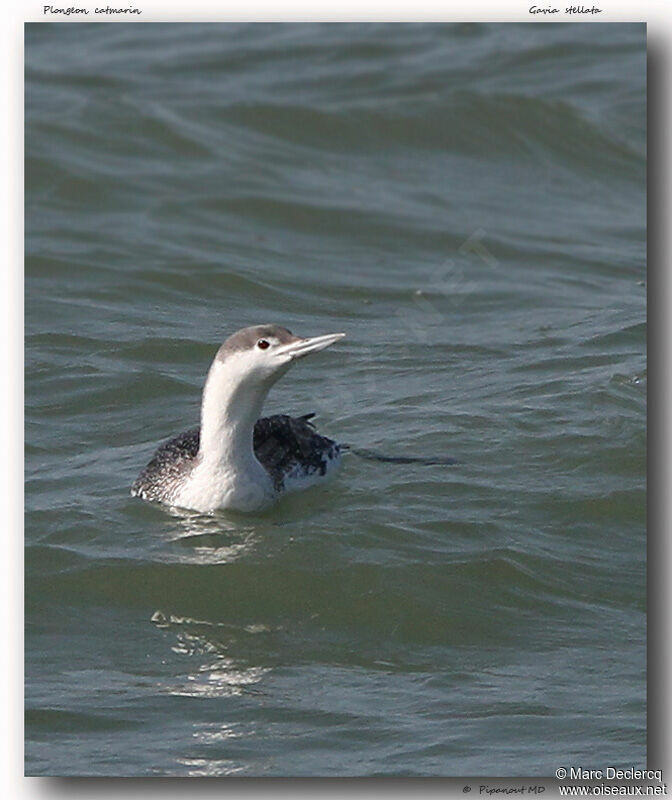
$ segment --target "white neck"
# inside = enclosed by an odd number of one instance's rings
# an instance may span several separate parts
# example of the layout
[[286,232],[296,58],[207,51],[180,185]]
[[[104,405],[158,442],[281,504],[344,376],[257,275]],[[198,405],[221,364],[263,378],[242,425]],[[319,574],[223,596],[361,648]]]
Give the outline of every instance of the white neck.
[[227,468],[237,473],[262,468],[255,456],[253,449],[253,432],[255,423],[259,419],[266,396],[271,386],[270,382],[253,381],[247,378],[241,380],[234,369],[227,368],[221,361],[215,360],[210,369],[204,389],[202,401],[199,458],[211,466]]

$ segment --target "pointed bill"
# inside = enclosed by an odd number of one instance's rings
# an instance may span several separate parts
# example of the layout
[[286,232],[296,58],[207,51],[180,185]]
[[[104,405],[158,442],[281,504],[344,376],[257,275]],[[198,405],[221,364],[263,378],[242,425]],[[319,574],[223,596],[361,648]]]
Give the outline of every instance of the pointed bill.
[[276,349],[275,353],[279,356],[287,356],[293,359],[300,358],[312,353],[317,352],[322,350],[344,337],[345,333],[337,333],[302,339],[283,346]]

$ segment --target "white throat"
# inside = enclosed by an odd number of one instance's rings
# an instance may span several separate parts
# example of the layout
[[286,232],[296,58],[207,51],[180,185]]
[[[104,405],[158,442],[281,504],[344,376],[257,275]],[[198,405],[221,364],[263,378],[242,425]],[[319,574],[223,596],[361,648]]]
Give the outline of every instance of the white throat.
[[245,511],[260,509],[273,500],[275,494],[271,477],[255,456],[253,446],[254,423],[260,418],[264,401],[276,378],[251,376],[236,368],[238,359],[234,356],[223,362],[216,358],[209,371],[203,393],[201,411],[200,445],[195,469],[179,494],[176,504],[202,511],[209,511],[222,507]]
[[229,466],[235,469],[241,469],[250,462],[261,467],[254,454],[253,447],[253,432],[256,421],[260,418],[264,402],[273,381],[256,380],[236,374],[235,364],[223,363],[216,358],[211,367],[204,387],[201,410],[201,427],[199,457],[211,465]]

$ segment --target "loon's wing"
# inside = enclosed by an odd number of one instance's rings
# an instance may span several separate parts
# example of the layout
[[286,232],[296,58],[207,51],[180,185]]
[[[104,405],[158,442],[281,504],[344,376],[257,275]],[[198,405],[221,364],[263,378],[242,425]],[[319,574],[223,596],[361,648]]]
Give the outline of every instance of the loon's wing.
[[135,481],[131,489],[131,495],[150,501],[169,502],[173,491],[181,485],[186,475],[193,467],[198,452],[200,439],[200,429],[196,428],[182,433],[166,442],[159,447],[150,461]]
[[259,419],[255,425],[253,443],[255,455],[271,476],[278,491],[302,488],[314,482],[315,478],[326,475],[330,467],[339,460],[341,447],[336,442],[317,433],[310,421],[314,414],[308,414],[298,418],[285,415],[276,415]]

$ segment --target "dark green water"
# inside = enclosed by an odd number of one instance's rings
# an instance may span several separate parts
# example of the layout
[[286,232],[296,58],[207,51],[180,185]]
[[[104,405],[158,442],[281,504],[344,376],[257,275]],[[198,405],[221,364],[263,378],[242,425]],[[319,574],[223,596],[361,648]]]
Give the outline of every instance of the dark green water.
[[[645,28],[641,25],[54,25],[26,26],[26,770],[30,775],[549,775],[559,766],[645,766],[645,413],[646,409]],[[197,423],[202,381],[219,342],[240,326],[278,321],[304,336],[345,330],[344,342],[296,366],[270,394],[267,412],[317,413],[324,434],[390,455],[455,457],[455,467],[378,463],[348,457],[329,486],[287,498],[264,515],[179,516],[130,498],[128,487],[160,441]]]

